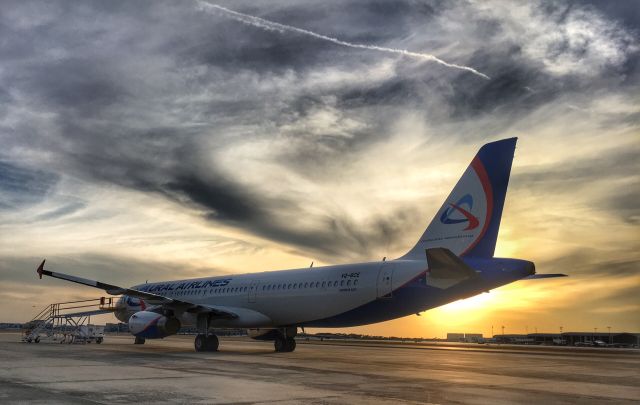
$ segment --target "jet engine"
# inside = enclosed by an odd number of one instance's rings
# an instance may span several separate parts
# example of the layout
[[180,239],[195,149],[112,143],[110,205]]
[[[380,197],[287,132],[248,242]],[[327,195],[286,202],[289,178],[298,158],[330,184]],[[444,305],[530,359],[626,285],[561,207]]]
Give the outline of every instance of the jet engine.
[[148,311],[140,311],[133,314],[129,319],[128,325],[130,333],[137,337],[153,339],[166,337],[177,333],[182,325],[176,317],[168,317],[164,315]]

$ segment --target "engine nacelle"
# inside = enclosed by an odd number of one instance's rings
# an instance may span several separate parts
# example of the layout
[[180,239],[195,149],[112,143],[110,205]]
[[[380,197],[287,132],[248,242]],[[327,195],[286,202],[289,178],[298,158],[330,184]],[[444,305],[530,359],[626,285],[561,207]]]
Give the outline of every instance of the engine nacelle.
[[148,311],[140,311],[133,314],[129,319],[128,325],[130,333],[137,337],[152,339],[161,338],[175,334],[179,331],[181,324],[179,320],[175,317],[167,317],[161,314]]

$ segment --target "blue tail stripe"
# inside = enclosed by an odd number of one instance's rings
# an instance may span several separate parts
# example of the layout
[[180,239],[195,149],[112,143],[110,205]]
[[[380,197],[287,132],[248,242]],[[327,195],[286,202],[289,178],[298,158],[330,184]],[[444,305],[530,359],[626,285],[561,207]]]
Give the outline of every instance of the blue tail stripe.
[[517,138],[514,137],[490,143],[483,146],[479,151],[477,155],[484,167],[489,179],[493,192],[493,207],[490,222],[486,232],[474,247],[465,253],[465,256],[472,257],[493,257],[495,249],[504,203],[506,195]]

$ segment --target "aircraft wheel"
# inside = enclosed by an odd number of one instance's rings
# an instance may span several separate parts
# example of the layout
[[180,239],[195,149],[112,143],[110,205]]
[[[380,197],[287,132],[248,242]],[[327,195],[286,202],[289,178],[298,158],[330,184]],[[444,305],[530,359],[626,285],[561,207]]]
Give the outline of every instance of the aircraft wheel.
[[135,344],[144,344],[145,342],[145,338],[139,337],[135,337],[134,345]]
[[102,337],[98,337],[97,339],[96,337],[96,344],[101,344],[103,342],[103,338]]
[[39,343],[40,341],[40,337],[39,336],[35,338],[34,341],[35,343]]
[[211,334],[206,336],[206,341],[205,346],[206,346],[205,350],[208,351],[213,352],[218,351],[219,344],[219,340],[217,336],[213,334]]
[[207,347],[207,342],[206,335],[202,334],[198,334],[195,338],[194,343],[195,351],[197,352],[201,352],[206,351]]
[[274,343],[275,351],[278,352],[286,352],[287,350],[287,340],[283,337],[279,336],[275,339]]
[[286,352],[292,352],[295,350],[296,346],[296,342],[294,338],[292,337],[288,337],[286,340]]

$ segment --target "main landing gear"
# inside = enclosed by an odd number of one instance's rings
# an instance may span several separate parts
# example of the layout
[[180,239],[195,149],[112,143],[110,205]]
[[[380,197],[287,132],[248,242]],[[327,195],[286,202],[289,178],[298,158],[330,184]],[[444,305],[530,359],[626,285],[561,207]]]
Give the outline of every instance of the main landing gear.
[[135,337],[134,345],[135,344],[140,344],[140,345],[145,343],[145,338],[139,337]]
[[218,350],[219,345],[219,341],[217,336],[213,334],[198,334],[195,339],[194,344],[195,350],[198,352],[214,352]]
[[296,342],[293,337],[277,336],[274,342],[275,352],[293,352],[296,347]]

